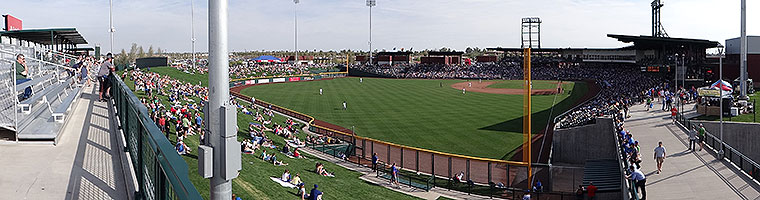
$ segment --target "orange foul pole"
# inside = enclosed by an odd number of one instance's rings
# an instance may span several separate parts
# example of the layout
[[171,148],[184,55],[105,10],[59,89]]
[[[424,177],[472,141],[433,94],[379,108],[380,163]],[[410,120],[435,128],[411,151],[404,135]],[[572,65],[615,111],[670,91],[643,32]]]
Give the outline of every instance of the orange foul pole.
[[524,59],[523,68],[524,66],[524,95],[523,106],[524,110],[523,121],[523,160],[527,165],[528,188],[530,188],[532,184],[532,172],[531,137],[531,94],[532,87],[531,72],[531,48],[525,48],[523,53]]

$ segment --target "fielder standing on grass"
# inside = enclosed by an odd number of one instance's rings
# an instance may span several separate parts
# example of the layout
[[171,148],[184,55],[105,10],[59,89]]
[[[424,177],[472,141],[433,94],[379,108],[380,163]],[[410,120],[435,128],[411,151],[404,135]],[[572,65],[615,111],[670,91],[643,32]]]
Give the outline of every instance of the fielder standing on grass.
[[321,87],[319,90],[319,95],[322,95],[323,94],[323,90]]
[[343,101],[342,106],[343,104],[343,110],[347,110],[346,101]]
[[462,90],[463,96],[466,92],[466,88],[463,88]]

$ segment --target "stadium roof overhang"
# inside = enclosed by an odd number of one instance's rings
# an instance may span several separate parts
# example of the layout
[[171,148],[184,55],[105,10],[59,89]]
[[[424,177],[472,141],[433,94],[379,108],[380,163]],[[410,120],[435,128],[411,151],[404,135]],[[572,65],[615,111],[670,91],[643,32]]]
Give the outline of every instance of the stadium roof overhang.
[[654,37],[650,36],[636,36],[624,35],[608,34],[607,36],[618,40],[625,43],[634,43],[633,48],[640,50],[651,50],[649,49],[659,50],[668,47],[688,46],[696,48],[702,48],[706,49],[713,48],[717,47],[719,43],[714,41],[705,40],[699,39],[677,38]]
[[27,41],[46,45],[57,44],[87,44],[87,42],[79,32],[74,28],[46,28],[44,29],[29,29],[9,31],[4,31],[0,32],[0,35]]
[[[632,46],[627,46],[629,47],[615,48],[534,48],[530,50],[533,52],[561,52],[568,51],[589,50],[632,50]],[[498,47],[496,48],[488,48],[486,49],[490,51],[509,52],[521,52],[524,50],[521,48],[506,48]]]

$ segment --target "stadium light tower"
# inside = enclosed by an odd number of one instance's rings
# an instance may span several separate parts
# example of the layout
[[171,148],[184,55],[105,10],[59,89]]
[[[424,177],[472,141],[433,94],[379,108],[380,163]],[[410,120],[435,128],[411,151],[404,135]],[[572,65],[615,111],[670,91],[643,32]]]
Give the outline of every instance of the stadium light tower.
[[298,30],[297,11],[297,4],[300,3],[300,0],[293,0],[294,4],[294,21],[295,27],[294,31],[295,43],[294,41],[295,58],[294,62],[297,66],[299,62],[298,59],[299,59],[298,54]]
[[741,45],[741,50],[740,73],[740,95],[739,99],[744,99],[744,100],[748,99],[747,96],[747,46],[746,23],[746,0],[741,0],[741,40],[740,38]]
[[196,59],[195,44],[196,40],[194,32],[194,0],[190,0],[191,6],[191,41],[192,59],[192,66],[194,70],[196,67]]
[[371,66],[372,62],[372,11],[372,7],[376,6],[376,0],[367,0],[366,3],[366,4],[369,8],[369,50],[369,63]]
[[109,24],[110,42],[110,53],[114,53],[113,48],[113,41],[114,41],[113,37],[115,30],[114,26],[113,25],[113,20],[112,16],[113,6],[112,0],[109,0]]
[[[719,91],[720,119],[720,135],[721,147],[718,153],[719,157],[722,159],[724,155],[723,138],[723,122],[724,124],[723,117],[723,91],[722,87],[718,87]],[[724,55],[724,47],[723,45],[719,43],[717,49],[718,47],[719,65],[719,80],[722,84],[723,79],[723,75],[722,71],[723,67],[722,63],[722,59]]]
[[208,103],[204,107],[204,115],[207,121],[205,143],[210,146],[198,145],[198,173],[205,178],[210,178],[210,200],[228,200],[232,198],[232,179],[236,178],[241,167],[240,144],[237,140],[237,121],[236,108],[230,103],[229,86],[228,21],[228,0],[209,0],[208,29],[208,62],[209,94]]

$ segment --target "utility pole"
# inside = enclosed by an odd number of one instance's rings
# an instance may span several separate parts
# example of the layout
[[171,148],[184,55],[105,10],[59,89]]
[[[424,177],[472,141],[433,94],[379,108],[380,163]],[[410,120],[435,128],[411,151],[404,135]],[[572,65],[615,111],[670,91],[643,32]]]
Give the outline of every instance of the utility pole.
[[211,146],[199,145],[199,174],[205,178],[210,178],[210,200],[228,200],[232,198],[232,189],[231,180],[237,177],[241,164],[240,144],[237,140],[237,118],[236,107],[230,104],[229,85],[228,25],[228,0],[209,0],[209,38],[208,42],[209,52],[208,63],[209,87],[209,100],[204,108],[204,112],[207,122],[206,144]]
[[369,8],[369,64],[370,66],[373,62],[372,61],[372,11],[372,7],[376,6],[376,0],[367,0],[366,3],[366,4]]

